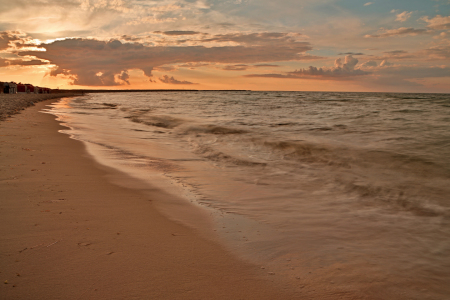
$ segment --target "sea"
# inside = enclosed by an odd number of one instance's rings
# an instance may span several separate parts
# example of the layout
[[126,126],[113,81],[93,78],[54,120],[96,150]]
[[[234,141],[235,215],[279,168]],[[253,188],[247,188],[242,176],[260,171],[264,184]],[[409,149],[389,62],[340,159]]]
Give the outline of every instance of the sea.
[[241,259],[256,265],[273,280],[284,281],[313,299],[450,299],[450,94],[226,91],[161,91],[157,92],[92,93],[72,98],[64,98],[46,110],[57,117],[68,128],[60,131],[84,143],[87,150],[98,163],[117,170],[136,180],[171,196],[154,199],[156,207],[169,218],[191,227],[202,235],[213,239]]

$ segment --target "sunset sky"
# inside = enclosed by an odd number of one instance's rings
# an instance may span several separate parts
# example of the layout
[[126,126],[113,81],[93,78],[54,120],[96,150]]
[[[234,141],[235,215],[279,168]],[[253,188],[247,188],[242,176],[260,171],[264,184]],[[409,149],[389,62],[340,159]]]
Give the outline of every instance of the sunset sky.
[[450,0],[272,0],[4,0],[0,0],[0,81],[14,81],[55,88],[149,89],[239,89],[262,90],[431,92],[450,92]]

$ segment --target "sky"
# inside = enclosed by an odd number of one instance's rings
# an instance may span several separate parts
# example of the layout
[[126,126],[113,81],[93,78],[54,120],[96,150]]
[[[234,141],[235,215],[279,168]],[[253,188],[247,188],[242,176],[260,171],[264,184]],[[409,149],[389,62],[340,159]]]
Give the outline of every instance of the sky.
[[450,0],[211,0],[0,0],[0,81],[12,81],[63,89],[226,89],[308,91],[402,92],[425,92],[450,93]]

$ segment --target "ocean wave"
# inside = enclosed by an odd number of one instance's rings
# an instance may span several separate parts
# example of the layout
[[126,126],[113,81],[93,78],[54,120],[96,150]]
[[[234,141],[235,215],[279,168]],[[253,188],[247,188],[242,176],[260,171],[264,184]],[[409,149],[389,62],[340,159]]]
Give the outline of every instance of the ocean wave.
[[241,166],[260,166],[264,167],[268,164],[264,162],[253,161],[249,159],[245,159],[236,157],[232,155],[216,150],[210,146],[204,145],[198,145],[193,152],[200,155],[203,157],[208,159],[212,161],[230,163],[234,165]]
[[101,104],[109,108],[115,109],[119,106],[117,104],[107,103],[103,103]]
[[[215,140],[215,145],[208,145],[211,149],[215,147],[216,152],[220,150],[221,154],[216,157],[228,158],[231,154],[225,153],[228,145],[232,145],[233,152],[239,152],[243,156],[254,157],[267,162],[278,160],[282,160],[300,163],[319,164],[336,168],[350,169],[355,167],[368,170],[383,169],[395,170],[401,174],[413,174],[419,177],[450,177],[450,170],[446,166],[431,160],[427,157],[406,152],[400,153],[392,150],[374,149],[362,146],[358,147],[349,143],[337,143],[304,135],[302,140],[286,140],[276,139],[273,135],[254,130],[250,131],[237,128],[216,125],[186,124],[178,127],[176,133],[189,139],[197,148],[210,142],[208,135],[220,136],[220,140]],[[340,126],[312,128],[311,131],[328,131],[338,129],[346,129],[346,125]],[[389,141],[407,141],[412,138],[401,136],[397,137],[392,137],[382,140]]]
[[360,202],[367,206],[383,206],[390,209],[406,211],[418,216],[429,217],[437,217],[439,216],[450,217],[450,209],[437,204],[427,201],[427,197],[423,190],[420,193],[416,191],[411,191],[404,187],[399,186],[395,187],[387,185],[377,185],[373,183],[368,183],[364,184],[352,182],[348,182],[344,184],[346,193],[350,194],[356,194],[360,200]]
[[152,116],[147,115],[143,116],[135,115],[130,115],[132,116],[127,116],[132,122],[144,124],[150,126],[160,127],[161,128],[172,129],[177,127],[187,121],[185,121],[185,120],[169,116],[159,115],[150,115]]
[[299,124],[295,122],[278,122],[276,123],[268,125],[271,127],[286,126],[295,126]]
[[185,134],[196,133],[204,133],[218,135],[232,135],[248,133],[248,131],[236,128],[222,126],[214,125],[202,125],[198,124],[200,125],[193,125],[185,126],[185,127],[181,129],[179,133]]
[[105,102],[101,103],[96,103],[98,102],[92,103],[86,102],[86,99],[76,99],[79,101],[77,103],[76,100],[73,101],[76,103],[80,104],[80,106],[79,107],[83,109],[93,110],[110,109],[116,109],[120,106],[118,104],[108,103]]
[[392,112],[405,113],[423,113],[426,111],[421,110],[407,109],[404,109],[400,110],[396,110]]
[[350,162],[351,158],[343,154],[343,150],[324,143],[322,144],[305,141],[281,141],[258,139],[253,139],[253,142],[257,145],[270,149],[276,156],[280,157],[284,160],[289,160],[305,163],[320,163],[332,166],[339,166],[345,168],[351,168]]
[[311,131],[330,131],[334,129],[330,127],[318,127],[309,129]]

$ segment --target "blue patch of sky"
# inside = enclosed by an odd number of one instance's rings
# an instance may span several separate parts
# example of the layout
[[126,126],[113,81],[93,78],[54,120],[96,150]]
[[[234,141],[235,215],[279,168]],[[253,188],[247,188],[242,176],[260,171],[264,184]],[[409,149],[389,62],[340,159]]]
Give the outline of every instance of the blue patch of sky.
[[[414,13],[411,18],[415,21],[421,17],[425,16],[432,17],[439,15],[448,16],[450,13],[450,2],[446,0],[399,0],[395,1],[389,0],[336,0],[333,2],[315,4],[311,5],[312,9],[325,17],[328,16],[332,17],[350,15],[359,17],[368,23],[376,23],[379,19],[389,18],[389,15],[393,15],[393,19],[395,22],[395,16],[393,12],[397,13],[401,13],[405,11]],[[370,5],[364,5],[370,3]]]
[[[370,34],[382,27],[392,29],[402,27],[425,28],[427,24],[421,18],[427,16],[431,18],[437,15],[448,16],[450,12],[450,1],[444,0],[399,0],[395,1],[389,0],[336,0],[331,3],[324,3],[315,5],[314,10],[320,15],[327,17],[341,17],[350,16],[358,18],[362,21],[364,27],[368,31],[365,33]],[[410,18],[403,22],[396,20],[396,15],[406,11],[411,13]]]
[[[327,20],[334,20],[342,18],[359,18],[366,27],[371,28],[370,30],[375,30],[381,27],[390,28],[407,27],[424,28],[426,24],[419,18],[426,16],[431,18],[437,15],[449,16],[450,12],[450,1],[446,0],[333,0],[311,1],[285,0],[271,1],[267,0],[249,1],[244,1],[240,2],[234,1],[210,0],[206,2],[211,5],[211,9],[219,11],[225,15],[236,16],[249,20],[249,22],[257,23],[268,28],[282,26],[294,28],[303,28],[311,26],[320,25],[327,22]],[[412,12],[411,17],[405,22],[396,21],[396,15],[405,11]],[[373,3],[370,5],[364,5],[369,2]]]
[[[445,0],[436,1],[434,0],[398,0],[394,1],[390,0],[336,0],[336,4],[343,8],[347,9],[356,13],[359,15],[372,14],[384,14],[389,13],[393,10],[399,10],[399,12],[408,11],[416,11],[421,14],[426,15],[433,16],[437,14],[437,9],[440,14],[448,14],[450,9],[450,3]],[[365,6],[365,4],[370,2],[373,4]]]

